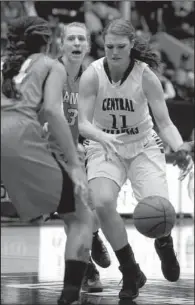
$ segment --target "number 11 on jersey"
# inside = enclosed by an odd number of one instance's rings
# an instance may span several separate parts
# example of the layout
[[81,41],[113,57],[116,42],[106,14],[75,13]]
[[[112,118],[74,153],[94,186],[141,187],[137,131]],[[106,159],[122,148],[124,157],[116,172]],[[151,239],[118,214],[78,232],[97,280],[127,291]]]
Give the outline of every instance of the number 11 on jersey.
[[118,124],[117,123],[116,115],[112,114],[109,115],[111,115],[113,120],[112,129],[117,129],[121,128],[123,129],[127,128],[126,119],[126,115],[120,115],[121,126],[119,126],[117,127]]

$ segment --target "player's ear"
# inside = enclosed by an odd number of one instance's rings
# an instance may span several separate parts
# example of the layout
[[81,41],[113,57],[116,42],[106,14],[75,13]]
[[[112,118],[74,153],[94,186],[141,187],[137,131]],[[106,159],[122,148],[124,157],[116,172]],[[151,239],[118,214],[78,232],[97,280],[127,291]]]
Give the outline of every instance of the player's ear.
[[91,50],[91,45],[92,44],[88,43],[87,52],[87,54],[89,54]]
[[135,39],[134,39],[130,41],[131,46],[131,50],[133,48],[135,43]]

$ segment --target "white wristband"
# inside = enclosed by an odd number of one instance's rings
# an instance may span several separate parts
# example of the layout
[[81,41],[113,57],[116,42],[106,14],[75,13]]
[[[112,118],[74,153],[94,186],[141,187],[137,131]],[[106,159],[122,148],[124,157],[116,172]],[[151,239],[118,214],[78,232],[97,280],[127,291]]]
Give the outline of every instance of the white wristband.
[[183,143],[182,137],[181,136],[178,130],[174,124],[171,124],[167,126],[159,131],[159,135],[163,141],[169,145],[172,149],[172,150],[176,152],[180,147]]

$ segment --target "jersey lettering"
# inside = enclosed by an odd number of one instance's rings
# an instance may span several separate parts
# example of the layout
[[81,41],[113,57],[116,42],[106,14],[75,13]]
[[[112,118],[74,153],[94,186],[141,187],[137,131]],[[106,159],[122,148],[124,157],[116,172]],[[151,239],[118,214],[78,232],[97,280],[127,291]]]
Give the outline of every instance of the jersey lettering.
[[75,125],[78,114],[78,109],[74,108],[71,108],[67,109],[67,106],[72,105],[77,105],[78,103],[78,93],[70,92],[69,92],[66,90],[64,90],[63,95],[63,103],[64,113],[67,118],[68,124],[71,126]]
[[111,134],[116,134],[127,133],[129,135],[135,135],[139,134],[139,128],[137,127],[133,127],[135,128],[122,128],[118,129],[120,128],[116,129],[103,129],[104,132]]
[[102,110],[105,111],[112,111],[121,110],[126,111],[133,112],[135,111],[133,105],[133,101],[126,98],[107,98],[103,100],[102,106]]
[[78,115],[78,110],[73,108],[69,108],[71,109],[68,109],[68,115],[69,113],[67,120],[68,120],[68,124],[71,126],[75,125],[76,119]]
[[78,93],[73,93],[75,92],[68,93],[70,92],[66,91],[63,93],[63,102],[66,103],[70,104],[71,105],[76,105],[78,102]]

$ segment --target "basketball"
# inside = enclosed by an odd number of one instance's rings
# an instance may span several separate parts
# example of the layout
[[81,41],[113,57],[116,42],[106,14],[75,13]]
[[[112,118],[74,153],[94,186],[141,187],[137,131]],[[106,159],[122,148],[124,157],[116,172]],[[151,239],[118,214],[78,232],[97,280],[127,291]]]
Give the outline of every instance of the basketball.
[[174,208],[170,202],[166,199],[162,197],[158,196],[152,196],[145,198],[139,202],[134,211],[133,216],[134,224],[137,230],[142,234],[147,237],[152,238],[159,238],[168,235],[171,231],[174,226],[176,219],[176,214]]

